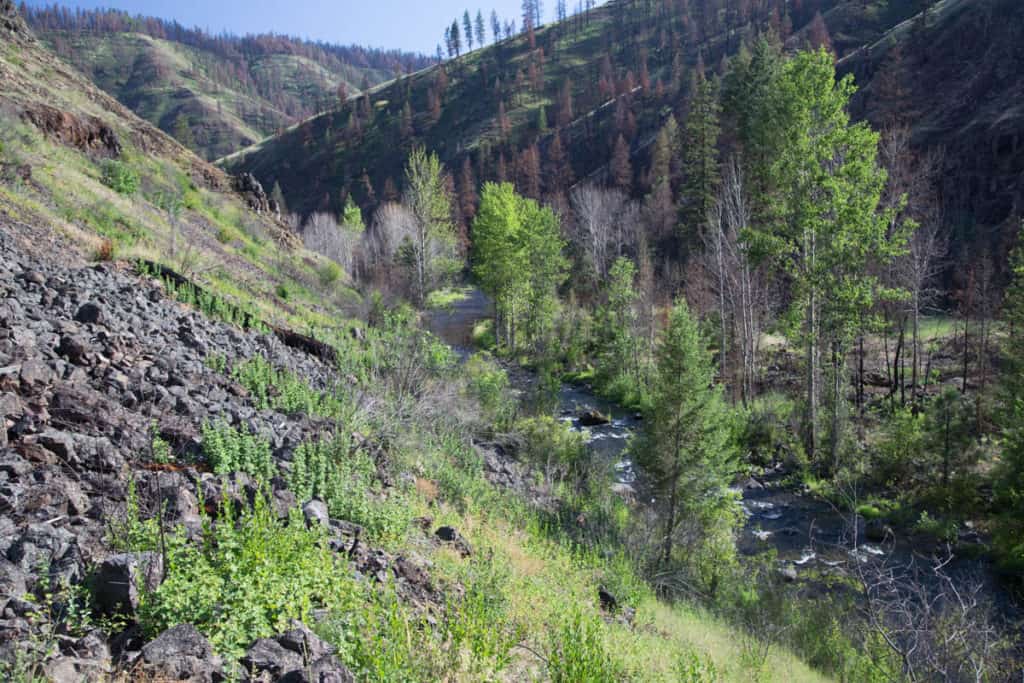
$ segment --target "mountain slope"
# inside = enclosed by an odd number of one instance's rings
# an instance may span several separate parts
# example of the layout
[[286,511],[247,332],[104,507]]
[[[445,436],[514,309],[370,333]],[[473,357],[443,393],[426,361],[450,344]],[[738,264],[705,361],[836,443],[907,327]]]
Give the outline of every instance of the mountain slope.
[[[615,1],[536,32],[534,39],[522,34],[372,92],[369,97],[320,115],[222,161],[226,169],[252,171],[265,183],[280,182],[291,208],[304,213],[321,209],[339,210],[346,193],[367,210],[394,196],[407,152],[416,144],[438,152],[463,192],[466,180],[511,179],[527,194],[555,198],[583,178],[603,178],[620,134],[631,149],[634,194],[646,192],[647,150],[658,128],[670,112],[685,124],[689,84],[699,59],[711,71],[722,72],[722,61],[757,34],[770,30],[782,33],[787,49],[794,50],[826,39],[838,55],[840,71],[853,72],[862,91],[856,100],[854,114],[882,127],[894,108],[905,113],[917,154],[942,143],[947,157],[943,196],[947,215],[960,226],[1000,226],[1019,208],[1019,89],[1023,17],[1015,0],[940,0],[921,18],[920,3],[909,0],[826,0],[797,3],[769,2],[734,6],[713,0],[688,4]],[[902,46],[897,102],[883,102],[876,79],[892,44]]]
[[915,149],[941,151],[940,190],[946,222],[953,230],[954,241],[969,248],[970,255],[1007,253],[1017,232],[1016,220],[1024,207],[1024,78],[1024,15],[1017,0],[940,0],[925,15],[915,17],[892,28],[882,38],[840,61],[840,70],[854,74],[861,88],[854,102],[854,112],[879,128],[898,122],[910,127]]
[[329,106],[338,97],[339,87],[350,93],[391,79],[396,69],[411,70],[423,67],[428,60],[408,53],[316,44],[281,36],[216,37],[169,22],[111,11],[74,14],[56,8],[27,10],[27,19],[41,40],[133,111],[210,160],[234,151]]
[[[792,40],[798,45],[817,10],[827,11],[844,4],[839,0],[806,1],[783,20],[785,4],[774,0],[756,5],[742,4],[744,15],[714,0],[688,4],[616,1],[537,30],[533,36],[522,34],[374,91],[367,100],[324,114],[224,160],[226,168],[251,170],[265,182],[280,181],[292,208],[305,212],[340,205],[339,189],[350,191],[364,208],[374,204],[366,180],[380,196],[388,180],[400,185],[402,164],[409,149],[419,144],[437,152],[456,174],[464,157],[470,156],[477,180],[500,177],[520,180],[530,166],[544,170],[555,164],[548,153],[556,128],[575,180],[599,173],[610,158],[618,135],[623,135],[635,155],[642,150],[669,113],[685,114],[684,101],[696,63],[716,65],[739,48],[743,39],[770,28],[785,32],[796,26]],[[565,191],[546,183],[545,195]],[[839,50],[853,49],[853,42],[837,44]]]

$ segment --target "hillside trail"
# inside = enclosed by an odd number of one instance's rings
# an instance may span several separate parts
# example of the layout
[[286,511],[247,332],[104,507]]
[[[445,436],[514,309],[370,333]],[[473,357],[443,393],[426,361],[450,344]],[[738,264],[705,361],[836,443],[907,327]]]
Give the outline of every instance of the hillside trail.
[[[1003,587],[987,556],[972,551],[982,548],[984,540],[974,530],[965,529],[952,547],[937,542],[929,536],[902,529],[897,531],[842,511],[812,493],[781,463],[756,477],[743,477],[732,486],[739,497],[745,521],[737,542],[741,553],[750,557],[772,551],[777,570],[786,581],[798,583],[810,595],[849,590],[859,575],[889,572],[926,584],[939,581],[930,568],[944,561],[943,572],[961,585],[979,585],[983,595],[1009,623],[1022,623],[1024,612]],[[586,435],[589,452],[595,464],[613,469],[612,489],[632,504],[652,510],[656,501],[645,482],[645,474],[630,458],[627,449],[631,436],[643,427],[642,417],[596,395],[588,385],[562,383],[554,415]],[[466,298],[427,316],[427,329],[452,346],[464,359],[473,353],[472,343],[473,327],[493,314],[492,302],[475,287]],[[532,373],[515,369],[510,373],[513,386],[523,391],[534,378]],[[607,424],[587,425],[586,415],[596,412],[610,419]]]

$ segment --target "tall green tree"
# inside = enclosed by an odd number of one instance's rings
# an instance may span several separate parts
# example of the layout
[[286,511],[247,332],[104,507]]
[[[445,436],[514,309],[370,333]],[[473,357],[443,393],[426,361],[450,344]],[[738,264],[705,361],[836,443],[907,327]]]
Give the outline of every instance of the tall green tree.
[[[757,136],[767,144],[768,173],[772,185],[768,203],[768,225],[747,235],[758,254],[765,255],[791,284],[789,319],[803,346],[806,377],[805,443],[810,456],[819,453],[822,397],[829,398],[832,457],[837,462],[844,420],[843,376],[848,345],[879,297],[895,297],[868,270],[868,264],[887,264],[905,249],[907,230],[891,230],[894,209],[882,210],[880,202],[887,175],[876,160],[879,136],[865,123],[852,124],[846,109],[855,88],[851,75],[836,81],[833,57],[824,50],[800,53],[783,65],[759,111],[759,124],[773,134]],[[823,352],[827,353],[831,372],[828,393],[822,387]]]
[[361,211],[349,195],[346,201],[342,211],[340,223],[341,226],[355,233],[361,233],[365,232],[365,225]]
[[565,280],[568,264],[563,254],[564,246],[557,217],[551,210],[517,194],[511,183],[486,183],[481,192],[480,207],[472,226],[473,248],[473,270],[482,288],[495,301],[495,329],[500,338],[503,331],[505,343],[515,352],[520,325],[525,328],[527,340],[536,350],[541,350],[551,330],[557,307],[557,289]]
[[710,352],[701,335],[698,322],[691,315],[685,301],[679,301],[672,309],[667,327],[656,351],[656,372],[652,392],[652,405],[636,447],[638,460],[652,476],[663,508],[662,518],[664,525],[659,557],[663,568],[672,562],[674,548],[680,543],[686,547],[688,558],[696,562],[708,587],[713,590],[719,571],[734,545],[733,534],[737,520],[736,500],[728,485],[738,469],[738,455],[732,416],[719,388],[714,385],[715,369]]
[[599,312],[599,323],[597,335],[599,373],[609,382],[619,377],[627,377],[635,395],[639,398],[645,394],[645,378],[641,372],[642,358],[645,354],[643,340],[638,333],[639,319],[637,310],[640,296],[635,284],[637,270],[632,260],[619,256],[609,269],[606,287],[606,304]]
[[690,240],[702,233],[704,224],[714,202],[720,180],[719,173],[718,144],[720,129],[719,119],[720,111],[717,89],[714,82],[705,77],[703,68],[696,68],[690,110],[686,122],[682,152],[683,158],[683,183],[681,201],[681,208],[684,233]]
[[417,148],[411,154],[406,167],[404,203],[414,217],[413,236],[406,250],[408,265],[413,269],[414,295],[417,303],[422,305],[431,289],[447,275],[457,268],[456,255],[456,235],[452,219],[452,198],[442,166],[436,154],[427,154],[423,148]]

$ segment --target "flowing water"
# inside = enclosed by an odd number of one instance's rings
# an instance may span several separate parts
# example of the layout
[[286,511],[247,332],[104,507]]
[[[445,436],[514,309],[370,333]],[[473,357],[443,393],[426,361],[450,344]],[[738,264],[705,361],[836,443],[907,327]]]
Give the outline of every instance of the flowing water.
[[[895,534],[878,529],[868,535],[864,520],[855,521],[792,482],[786,471],[778,467],[760,477],[737,482],[734,489],[740,496],[745,522],[737,545],[743,554],[754,555],[773,550],[780,568],[792,580],[815,580],[823,574],[852,575],[857,565],[876,564],[898,569],[915,565],[927,568],[936,556],[944,556],[947,550],[928,537],[903,531]],[[643,475],[625,453],[630,437],[643,427],[643,419],[597,396],[586,386],[563,384],[560,389],[558,415],[576,430],[586,433],[591,456],[614,467],[615,479],[612,485],[616,492],[641,505],[656,503],[643,484]],[[457,349],[464,356],[471,352],[472,327],[492,314],[491,303],[484,294],[474,289],[469,297],[445,311],[431,313],[427,321],[427,328]],[[1019,624],[1022,612],[1000,585],[987,559],[970,559],[971,553],[961,552],[943,569],[960,582],[980,582],[985,593],[1007,618]],[[612,419],[607,425],[583,426],[581,416],[595,410]],[[963,552],[979,545],[982,538],[970,531],[962,534],[956,546]]]

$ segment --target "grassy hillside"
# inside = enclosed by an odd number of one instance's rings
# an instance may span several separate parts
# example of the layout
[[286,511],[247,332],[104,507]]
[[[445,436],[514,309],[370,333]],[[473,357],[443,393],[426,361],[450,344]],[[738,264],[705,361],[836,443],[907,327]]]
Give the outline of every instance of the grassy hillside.
[[[5,536],[20,538],[3,570],[26,588],[12,603],[24,617],[0,623],[0,676],[33,681],[63,672],[90,679],[181,676],[183,666],[240,674],[239,656],[258,638],[268,638],[305,619],[338,655],[321,661],[339,671],[355,670],[361,680],[566,680],[818,681],[824,679],[780,647],[764,647],[756,630],[744,633],[697,609],[659,602],[612,546],[601,552],[574,545],[553,525],[549,506],[571,513],[570,492],[537,486],[528,468],[516,478],[542,507],[488,481],[481,444],[497,424],[474,399],[473,381],[400,310],[369,327],[343,313],[359,299],[320,258],[303,250],[274,218],[254,213],[229,187],[228,178],[102,92],[28,35],[0,9],[0,219],[5,305],[2,326],[15,325],[1,352],[24,369],[12,379],[5,362],[5,410],[14,410],[36,390],[79,397],[70,408],[55,399],[53,425],[45,409],[11,435],[4,463],[14,463],[4,491],[51,484],[79,492],[72,504],[60,503],[73,520],[66,529],[48,505],[4,507]],[[124,559],[118,552],[143,553],[158,550],[170,561],[161,586],[148,586],[130,614],[109,618],[93,611],[105,571]],[[269,323],[315,333],[337,355],[335,363],[279,346],[239,311]],[[160,659],[160,648],[138,647],[183,620],[200,629],[194,657]],[[73,572],[47,555],[34,565],[30,538],[52,537],[84,549]],[[104,463],[49,456],[55,437],[71,444],[107,443]],[[136,258],[163,264],[193,284],[169,278],[163,298],[157,283],[131,272]],[[473,550],[463,552],[418,530],[428,514],[428,525],[454,525]],[[311,513],[298,507],[314,492],[328,502],[332,531],[305,524]],[[597,586],[608,586],[637,610],[634,620],[601,609]],[[59,351],[24,336],[39,321],[64,335]],[[231,424],[204,419],[217,402],[232,404]],[[94,298],[92,324],[68,302],[81,294]],[[338,554],[334,532],[360,524]],[[57,643],[87,641],[93,649],[62,650]],[[325,476],[300,477],[297,461]],[[172,511],[163,497],[168,480],[176,501]],[[261,489],[252,477],[281,473]],[[182,509],[201,523],[187,532]],[[519,471],[520,465],[503,459],[502,473]],[[389,566],[410,579],[390,582]],[[126,657],[111,659],[107,639]],[[48,362],[68,373],[42,373]],[[272,503],[253,503],[271,488]],[[231,504],[245,482],[254,487]],[[160,640],[185,636],[172,628]],[[23,457],[40,459],[25,470]]]
[[214,159],[260,139],[337,102],[339,87],[352,94],[392,78],[396,68],[411,70],[425,65],[427,60],[410,54],[320,45],[277,36],[213,37],[158,20],[112,12],[99,12],[73,16],[54,10],[30,10],[27,18],[41,40],[120,102],[207,159]]

